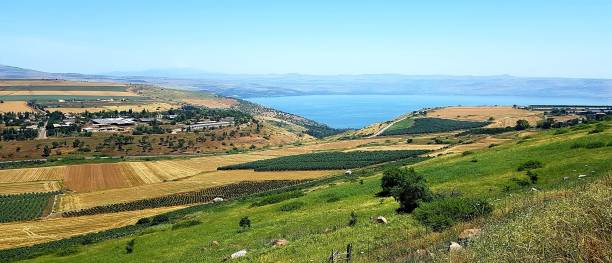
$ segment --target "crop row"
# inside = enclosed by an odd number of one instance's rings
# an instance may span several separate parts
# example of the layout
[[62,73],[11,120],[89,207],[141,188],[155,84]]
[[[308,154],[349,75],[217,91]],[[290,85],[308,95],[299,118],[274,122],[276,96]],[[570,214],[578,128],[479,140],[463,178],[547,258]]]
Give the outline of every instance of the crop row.
[[0,196],[0,223],[16,221],[29,220],[41,217],[43,213],[48,207],[50,200],[59,192],[49,192],[47,193],[31,193],[15,195],[8,195]]
[[383,133],[383,135],[391,135],[412,134],[431,133],[452,131],[457,130],[477,128],[482,127],[489,124],[488,122],[464,121],[452,120],[448,119],[430,118],[416,118],[412,126],[406,128],[392,129],[392,127]]
[[276,158],[226,166],[218,168],[220,170],[254,169],[256,171],[284,171],[307,170],[327,170],[356,168],[413,157],[429,152],[426,150],[399,150],[397,151],[364,151],[342,152],[322,152],[280,157]]
[[155,198],[139,200],[130,202],[100,206],[74,211],[63,212],[62,216],[67,217],[90,215],[115,212],[130,211],[152,208],[202,203],[210,202],[215,198],[219,197],[225,199],[230,199],[244,196],[252,194],[295,185],[304,182],[299,180],[271,180],[267,181],[248,181],[232,184],[208,188],[196,191],[180,193]]

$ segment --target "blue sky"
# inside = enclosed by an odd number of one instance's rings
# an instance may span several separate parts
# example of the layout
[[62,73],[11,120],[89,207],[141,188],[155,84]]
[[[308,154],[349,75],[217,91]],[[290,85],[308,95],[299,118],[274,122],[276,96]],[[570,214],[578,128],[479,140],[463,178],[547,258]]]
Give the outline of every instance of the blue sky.
[[55,72],[72,72],[93,73],[126,70],[140,70],[166,68],[194,68],[213,72],[244,73],[364,74],[375,73],[480,75],[510,74],[520,76],[544,76],[612,78],[612,1],[569,0],[455,1],[316,1],[233,1],[121,1],[35,1],[22,0],[18,1],[0,1],[0,63]]

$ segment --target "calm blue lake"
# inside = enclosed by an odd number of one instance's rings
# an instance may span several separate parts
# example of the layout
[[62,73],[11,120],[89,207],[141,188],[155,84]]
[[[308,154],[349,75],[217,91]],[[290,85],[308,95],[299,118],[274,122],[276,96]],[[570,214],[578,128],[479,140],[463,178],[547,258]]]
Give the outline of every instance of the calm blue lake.
[[501,105],[558,104],[607,105],[612,104],[610,99],[558,97],[534,97],[500,96],[449,96],[427,95],[311,95],[307,96],[294,96],[251,98],[247,100],[273,108],[306,117],[328,125],[335,128],[360,128],[376,122],[388,120],[405,113],[427,107],[452,106],[460,105],[467,106],[494,105]]

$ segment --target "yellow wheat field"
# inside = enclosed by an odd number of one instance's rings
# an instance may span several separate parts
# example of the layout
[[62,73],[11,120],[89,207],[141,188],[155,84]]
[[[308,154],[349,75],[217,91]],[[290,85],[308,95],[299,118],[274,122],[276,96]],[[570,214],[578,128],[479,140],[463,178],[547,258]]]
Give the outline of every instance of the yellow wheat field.
[[26,86],[24,87],[31,86],[81,86],[85,87],[90,86],[127,86],[121,83],[101,82],[76,81],[58,80],[0,80],[0,87],[5,86]]
[[140,218],[146,217],[183,208],[185,206],[179,206],[175,207],[169,207],[134,211],[104,214],[89,216],[62,218],[52,218],[35,221],[19,222],[0,224],[0,249],[5,249],[9,248],[29,245],[67,238],[72,236],[101,231],[133,224]]
[[0,113],[11,112],[34,112],[34,110],[28,106],[26,101],[5,101],[1,103],[0,104]]
[[22,90],[14,91],[0,90],[0,96],[10,96],[23,95],[27,96],[32,95],[50,95],[81,96],[115,96],[122,97],[133,96],[137,96],[137,94],[131,92],[125,91],[102,91],[80,90],[62,90],[64,91],[56,90]]
[[538,121],[542,120],[543,116],[543,112],[535,112],[522,109],[518,109],[508,106],[492,106],[488,107],[448,107],[427,112],[428,117],[474,121],[487,121],[491,117],[493,118],[492,123],[486,127],[500,127],[515,126],[517,120],[522,119],[527,120],[530,124],[535,126]]
[[82,113],[86,111],[88,112],[111,111],[126,111],[131,110],[135,112],[140,112],[144,110],[151,112],[160,111],[165,111],[170,109],[177,108],[177,106],[172,104],[164,103],[148,103],[146,104],[141,104],[133,105],[135,104],[119,105],[106,105],[98,107],[81,107],[73,108],[69,107],[47,108],[46,109],[52,112],[55,111],[59,111],[65,113]]
[[36,181],[34,182],[26,182],[4,183],[0,183],[0,195],[17,194],[23,193],[42,192],[51,192],[58,191],[62,189],[62,185],[60,181]]

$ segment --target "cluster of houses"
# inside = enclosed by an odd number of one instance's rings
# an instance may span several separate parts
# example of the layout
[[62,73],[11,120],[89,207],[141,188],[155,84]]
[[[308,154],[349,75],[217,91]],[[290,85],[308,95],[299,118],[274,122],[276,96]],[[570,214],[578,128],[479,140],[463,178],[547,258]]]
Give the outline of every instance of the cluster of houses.
[[[176,115],[169,115],[161,116],[161,115],[154,118],[126,118],[122,117],[110,118],[101,118],[91,119],[91,124],[82,129],[85,131],[94,132],[122,132],[131,130],[135,125],[146,125],[155,122],[163,122],[164,118],[172,120],[176,118]],[[184,131],[202,130],[209,128],[216,128],[230,126],[234,123],[234,117],[228,117],[217,121],[209,120],[205,120],[199,121],[193,124],[181,124],[178,128],[173,130],[173,133]]]
[[549,114],[554,113],[565,115],[577,115],[582,116],[588,120],[600,120],[609,115],[612,115],[612,106],[582,105],[530,105],[525,108],[534,111],[543,111]]

